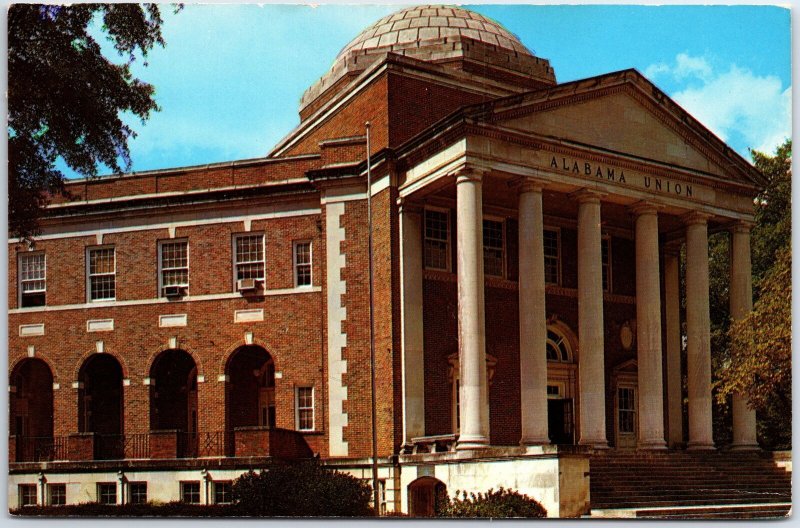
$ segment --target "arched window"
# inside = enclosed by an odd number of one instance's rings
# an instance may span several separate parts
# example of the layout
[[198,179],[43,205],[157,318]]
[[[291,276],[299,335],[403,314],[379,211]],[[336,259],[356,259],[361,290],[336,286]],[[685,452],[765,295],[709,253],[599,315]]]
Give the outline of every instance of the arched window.
[[565,336],[552,327],[548,327],[547,332],[547,340],[546,344],[547,358],[548,361],[564,363],[572,363],[572,357],[569,343]]

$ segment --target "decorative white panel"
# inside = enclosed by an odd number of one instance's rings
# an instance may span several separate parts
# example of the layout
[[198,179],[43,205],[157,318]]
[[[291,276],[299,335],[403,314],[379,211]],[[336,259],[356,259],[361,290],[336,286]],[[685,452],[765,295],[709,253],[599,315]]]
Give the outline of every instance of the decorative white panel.
[[187,314],[171,314],[167,315],[159,315],[159,327],[163,328],[170,327],[182,327],[187,326]]
[[87,332],[97,332],[114,331],[114,319],[101,319],[99,320],[87,320],[86,324],[86,328]]
[[38,324],[25,324],[19,326],[19,336],[22,337],[36,336],[40,336],[44,335],[45,331],[45,325],[42,323]]
[[245,309],[243,310],[236,310],[234,313],[234,322],[236,323],[255,322],[264,320],[264,309]]

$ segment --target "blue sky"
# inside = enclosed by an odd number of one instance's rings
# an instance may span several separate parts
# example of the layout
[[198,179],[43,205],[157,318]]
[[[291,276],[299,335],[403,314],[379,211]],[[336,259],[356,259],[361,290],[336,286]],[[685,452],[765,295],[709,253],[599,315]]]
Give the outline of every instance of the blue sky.
[[[208,163],[263,156],[298,123],[298,103],[303,91],[328,70],[339,50],[366,26],[403,5],[327,5],[316,7],[293,5],[188,5],[175,16],[165,8],[163,32],[168,46],[151,51],[147,68],[138,60],[133,69],[138,77],[156,86],[156,99],[162,110],[145,122],[130,121],[139,136],[130,142],[134,171]],[[791,51],[789,10],[770,6],[587,6],[464,5],[503,24],[537,55],[552,61],[559,83],[632,67],[638,69],[731,146],[748,158],[747,147],[770,151],[791,134]]]

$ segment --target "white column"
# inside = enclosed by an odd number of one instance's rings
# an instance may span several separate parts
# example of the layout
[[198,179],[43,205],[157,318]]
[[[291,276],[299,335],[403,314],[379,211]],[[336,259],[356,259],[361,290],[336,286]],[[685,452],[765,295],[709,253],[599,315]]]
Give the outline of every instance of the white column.
[[418,207],[404,202],[400,207],[401,308],[402,347],[403,435],[404,443],[410,446],[412,438],[425,436],[424,385],[423,299],[422,210]]
[[638,386],[639,395],[638,416],[638,447],[646,449],[662,449],[666,448],[663,421],[663,401],[660,282],[658,238],[658,218],[656,209],[652,204],[640,203],[632,209],[636,216],[635,227],[637,342]]
[[602,269],[601,236],[601,219],[600,194],[590,191],[581,191],[573,196],[579,201],[578,218],[578,300],[579,356],[580,424],[580,444],[592,446],[596,448],[606,448],[605,381]]
[[692,213],[685,217],[687,255],[686,274],[687,357],[689,413],[689,438],[688,449],[693,450],[713,449],[710,341],[710,326],[707,215],[699,213]]
[[675,447],[683,443],[682,396],[681,369],[681,338],[680,315],[679,280],[679,250],[666,250],[664,261],[666,329],[667,383],[668,447]]
[[[733,322],[742,319],[753,309],[750,234],[750,226],[745,223],[739,223],[733,228],[731,236],[731,254],[730,311]],[[746,396],[737,393],[733,397],[733,442],[731,448],[743,450],[750,449],[758,449],[756,430],[756,414],[754,410],[748,407]]]
[[540,445],[549,443],[548,431],[546,329],[542,188],[538,182],[526,181],[521,184],[519,190],[519,299],[521,420],[522,437],[521,445]]
[[457,449],[474,449],[489,446],[489,423],[487,405],[487,378],[485,354],[485,324],[483,255],[482,172],[466,170],[456,174],[457,220],[457,258],[460,384],[460,432]]

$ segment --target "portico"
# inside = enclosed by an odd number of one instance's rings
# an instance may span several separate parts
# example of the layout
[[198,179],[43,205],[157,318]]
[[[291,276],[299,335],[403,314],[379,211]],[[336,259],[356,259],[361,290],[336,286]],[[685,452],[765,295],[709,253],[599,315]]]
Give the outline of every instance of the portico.
[[[732,315],[741,318],[751,307],[749,240],[750,204],[744,183],[722,179],[719,153],[697,140],[697,150],[686,149],[678,166],[671,146],[631,139],[613,152],[576,143],[570,138],[587,133],[578,118],[596,117],[584,101],[572,108],[566,100],[555,110],[530,114],[537,101],[515,101],[511,108],[495,108],[466,134],[432,156],[416,158],[410,152],[400,192],[404,360],[404,401],[407,427],[404,440],[409,447],[417,438],[446,433],[455,434],[457,450],[472,450],[511,442],[532,446],[552,443],[553,433],[548,401],[560,388],[548,377],[550,324],[557,319],[575,334],[577,342],[572,358],[577,365],[576,393],[570,400],[575,443],[597,449],[620,446],[620,428],[634,427],[635,447],[654,451],[683,445],[691,450],[713,449],[708,258],[708,231],[729,230],[733,236],[731,295]],[[448,323],[436,323],[442,304],[432,298],[442,294],[453,281],[458,295],[453,307],[460,372],[457,405],[459,420],[446,431],[430,418],[442,398],[431,378],[440,337],[425,334]],[[646,80],[633,74],[615,92],[620,115],[637,117],[630,125],[648,128],[650,137],[662,134],[669,117],[639,90]],[[679,255],[682,248],[686,259],[685,339],[687,351],[689,428],[684,435],[682,420]],[[734,400],[735,448],[755,448],[755,418],[743,397]],[[619,365],[632,364],[634,385],[622,391],[611,373]],[[496,336],[513,322],[519,338],[514,344]],[[493,384],[487,383],[486,353],[497,358]],[[504,368],[519,374],[510,390],[513,376],[503,377]],[[597,129],[613,126],[606,114]],[[434,251],[446,256],[429,266]],[[497,321],[496,311],[516,315]],[[504,259],[504,270],[497,271],[496,256]],[[587,88],[582,101],[592,100],[593,90]],[[563,135],[556,141],[551,134],[554,128]],[[567,132],[564,120],[576,127]],[[423,321],[423,331],[411,321]]]

